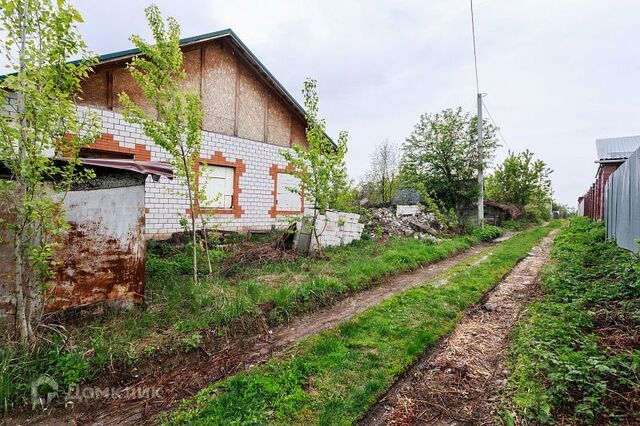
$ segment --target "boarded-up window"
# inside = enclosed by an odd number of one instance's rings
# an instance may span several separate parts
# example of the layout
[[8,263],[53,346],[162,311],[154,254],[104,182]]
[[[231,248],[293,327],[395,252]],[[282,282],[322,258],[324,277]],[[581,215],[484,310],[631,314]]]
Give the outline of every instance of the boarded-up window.
[[300,195],[289,190],[288,188],[299,188],[299,179],[286,173],[278,173],[277,178],[277,211],[300,211],[301,207],[301,199]]
[[206,199],[203,207],[208,208],[228,209],[232,208],[233,198],[234,179],[235,169],[230,167],[203,164],[201,167],[201,178],[202,186]]

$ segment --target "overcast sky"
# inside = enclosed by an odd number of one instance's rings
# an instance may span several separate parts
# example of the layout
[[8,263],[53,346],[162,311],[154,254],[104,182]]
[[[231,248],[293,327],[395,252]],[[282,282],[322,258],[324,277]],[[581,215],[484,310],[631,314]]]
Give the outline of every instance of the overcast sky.
[[[327,119],[329,135],[335,136],[339,130],[347,130],[350,136],[347,163],[350,175],[356,178],[365,173],[374,145],[386,139],[401,143],[411,131],[420,114],[460,106],[469,111],[475,110],[475,87],[468,0],[284,1],[194,1],[156,0],[165,14],[177,17],[185,37],[230,27],[299,101],[302,83],[307,76],[318,79],[321,115]],[[640,1],[628,0],[475,0],[481,92],[488,94],[484,101],[512,150],[530,149],[552,167],[556,199],[571,206],[593,181],[596,138],[640,134]],[[132,47],[127,37],[132,33],[149,35],[142,10],[149,2],[137,0],[75,0],[86,22],[80,28],[91,50],[101,54]],[[499,149],[497,160],[504,158],[507,148]]]

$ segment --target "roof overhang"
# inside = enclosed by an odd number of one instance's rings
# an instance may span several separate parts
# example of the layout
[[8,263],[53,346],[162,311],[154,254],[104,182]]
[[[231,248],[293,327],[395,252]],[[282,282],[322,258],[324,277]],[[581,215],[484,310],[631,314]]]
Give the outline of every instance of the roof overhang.
[[619,158],[617,159],[603,159],[594,161],[594,163],[599,164],[620,164],[624,163],[627,159],[628,158]]

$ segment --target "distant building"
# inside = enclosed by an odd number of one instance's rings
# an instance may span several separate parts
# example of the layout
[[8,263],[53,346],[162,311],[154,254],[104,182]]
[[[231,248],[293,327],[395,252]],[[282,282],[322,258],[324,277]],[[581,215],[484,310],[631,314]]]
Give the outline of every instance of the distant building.
[[595,178],[595,181],[584,195],[578,198],[578,215],[582,215],[587,216],[595,220],[603,220],[604,216],[604,194],[605,186],[611,174],[617,170],[620,165],[622,165],[633,152],[640,147],[640,135],[636,136],[596,139],[596,146],[598,158],[596,161],[599,165]]

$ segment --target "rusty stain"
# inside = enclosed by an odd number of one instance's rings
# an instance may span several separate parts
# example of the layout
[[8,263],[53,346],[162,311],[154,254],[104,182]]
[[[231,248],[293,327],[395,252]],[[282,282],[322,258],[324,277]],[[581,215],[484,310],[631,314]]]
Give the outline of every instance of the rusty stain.
[[63,248],[59,253],[55,285],[48,290],[47,294],[45,312],[49,313],[70,307],[111,300],[143,302],[145,275],[145,254],[143,237],[144,215],[138,219],[138,230],[127,234],[125,242],[102,234],[100,223],[88,222],[83,224],[71,223],[71,227],[66,236]]

